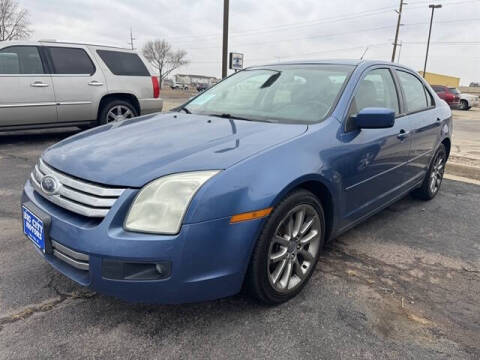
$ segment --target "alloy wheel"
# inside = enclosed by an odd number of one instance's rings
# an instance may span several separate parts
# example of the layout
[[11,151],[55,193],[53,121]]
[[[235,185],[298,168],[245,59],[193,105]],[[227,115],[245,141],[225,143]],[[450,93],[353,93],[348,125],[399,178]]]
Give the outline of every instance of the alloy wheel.
[[439,189],[443,178],[444,170],[444,164],[445,166],[444,158],[440,152],[434,162],[430,176],[430,190],[432,194],[435,194]]
[[134,114],[130,108],[126,106],[122,105],[118,105],[114,106],[108,111],[107,116],[107,123],[124,120],[129,118],[133,118]]
[[293,291],[305,281],[312,270],[320,247],[321,233],[322,229],[318,213],[312,205],[303,204],[295,207],[281,220],[275,232],[269,247],[267,264],[268,278],[271,285],[278,291],[284,293]]

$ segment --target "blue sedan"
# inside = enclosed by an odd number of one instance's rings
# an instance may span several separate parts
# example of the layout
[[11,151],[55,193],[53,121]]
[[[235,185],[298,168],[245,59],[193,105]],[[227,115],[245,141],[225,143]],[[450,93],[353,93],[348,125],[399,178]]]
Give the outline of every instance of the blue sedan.
[[25,186],[22,201],[23,231],[46,261],[68,277],[99,292],[131,301],[150,303],[177,303],[202,301],[234,295],[244,287],[261,302],[276,304],[289,300],[300,292],[311,276],[324,244],[409,193],[428,201],[438,193],[451,146],[452,121],[450,108],[415,71],[397,64],[369,61],[311,61],[252,67],[238,72],[169,113],[150,115],[113,123],[75,135],[47,149],[39,160]]

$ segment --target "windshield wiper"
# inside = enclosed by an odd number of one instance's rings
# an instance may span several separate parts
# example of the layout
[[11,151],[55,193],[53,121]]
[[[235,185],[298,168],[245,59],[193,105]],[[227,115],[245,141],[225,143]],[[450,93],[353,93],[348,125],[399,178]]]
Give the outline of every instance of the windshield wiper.
[[227,113],[223,113],[221,114],[208,114],[208,116],[218,117],[228,119],[240,120],[255,121],[252,119],[246,118],[233,115]]
[[234,115],[228,113],[224,113],[218,114],[213,113],[211,114],[204,114],[207,116],[218,117],[226,119],[235,120],[243,120],[255,122],[265,122],[270,123],[275,122],[270,120],[265,119],[253,118],[247,118]]
[[192,112],[185,107],[180,107],[176,110],[179,112],[183,110],[184,111],[188,114],[192,114],[190,113]]

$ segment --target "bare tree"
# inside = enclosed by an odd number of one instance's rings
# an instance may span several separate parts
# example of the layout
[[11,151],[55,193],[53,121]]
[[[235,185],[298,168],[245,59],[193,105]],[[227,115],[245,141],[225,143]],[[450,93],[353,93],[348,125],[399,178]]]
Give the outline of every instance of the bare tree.
[[20,8],[19,3],[13,0],[0,0],[0,41],[17,40],[29,38],[32,32],[30,28],[29,16],[28,11],[25,9]]
[[164,40],[155,40],[153,41],[148,41],[143,48],[143,54],[148,61],[159,71],[160,85],[161,87],[162,82],[171,72],[180,67],[189,63],[185,58],[188,53],[184,50],[173,51],[170,44]]

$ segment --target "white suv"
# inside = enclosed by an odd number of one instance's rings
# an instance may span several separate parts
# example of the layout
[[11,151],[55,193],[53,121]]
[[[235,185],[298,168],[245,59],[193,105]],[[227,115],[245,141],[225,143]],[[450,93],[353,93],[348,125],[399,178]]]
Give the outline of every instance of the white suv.
[[162,110],[163,102],[159,97],[159,87],[158,78],[151,75],[145,62],[136,52],[120,48],[83,44],[48,42],[15,42],[0,42],[0,130],[10,130],[70,126],[87,127],[106,123]]

